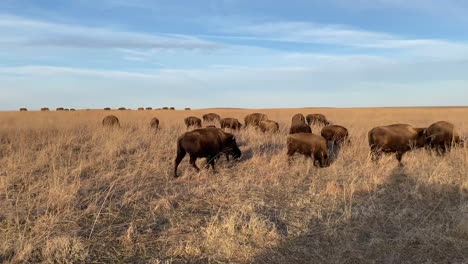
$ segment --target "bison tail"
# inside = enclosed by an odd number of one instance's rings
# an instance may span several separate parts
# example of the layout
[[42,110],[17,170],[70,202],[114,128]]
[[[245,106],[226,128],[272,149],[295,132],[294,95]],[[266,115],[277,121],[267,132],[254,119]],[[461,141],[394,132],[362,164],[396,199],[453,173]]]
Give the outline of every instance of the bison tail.
[[185,156],[186,155],[186,151],[185,150],[181,144],[181,141],[180,138],[177,142],[177,155],[175,160],[174,169],[174,177],[178,177],[177,174],[177,170],[178,166],[182,160]]

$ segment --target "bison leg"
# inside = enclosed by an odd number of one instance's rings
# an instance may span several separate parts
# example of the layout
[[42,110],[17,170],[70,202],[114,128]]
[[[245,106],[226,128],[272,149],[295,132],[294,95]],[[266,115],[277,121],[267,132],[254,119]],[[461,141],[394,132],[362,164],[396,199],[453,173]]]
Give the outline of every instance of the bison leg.
[[296,151],[292,149],[288,149],[287,153],[288,159],[288,165],[290,165],[292,160],[292,156],[294,155]]
[[190,163],[194,169],[198,172],[201,170],[197,167],[196,162],[197,157],[195,156],[190,156]]
[[215,165],[216,157],[209,156],[208,158],[207,156],[207,161],[209,166],[211,166],[214,171],[215,169]]
[[402,159],[404,152],[402,152],[398,151],[397,153],[396,151],[396,157],[401,167],[403,165],[402,163]]

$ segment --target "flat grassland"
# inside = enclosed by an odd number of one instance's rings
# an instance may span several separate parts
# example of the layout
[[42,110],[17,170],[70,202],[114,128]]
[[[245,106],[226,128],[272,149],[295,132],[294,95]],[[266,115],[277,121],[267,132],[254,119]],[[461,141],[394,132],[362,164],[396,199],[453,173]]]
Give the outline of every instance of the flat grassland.
[[[325,108],[321,109],[215,109],[188,111],[96,111],[58,112],[0,112],[0,262],[30,263],[182,263],[186,262],[285,263],[468,263],[468,150],[461,147],[442,157],[421,149],[403,156],[404,167],[399,167],[394,156],[385,156],[377,165],[370,161],[367,133],[372,127],[396,123],[408,123],[422,128],[442,119],[452,122],[468,135],[468,108],[408,108],[340,109]],[[240,163],[218,160],[216,172],[207,169],[197,173],[189,166],[187,157],[179,167],[180,178],[173,179],[173,165],[177,137],[186,131],[182,118],[191,115],[197,116],[213,111],[225,117],[243,118],[247,113],[262,112],[280,123],[281,134],[265,135],[252,129],[235,133],[244,155]],[[353,144],[342,148],[330,168],[315,168],[311,162],[298,155],[288,167],[285,142],[291,116],[296,113],[324,113],[330,120],[349,129]],[[102,129],[101,119],[108,114],[114,114],[121,120],[121,129]],[[149,129],[149,120],[155,116],[161,120],[161,128],[157,131]],[[313,133],[320,134],[320,127],[313,127]],[[206,162],[200,159],[197,164],[201,166]]]

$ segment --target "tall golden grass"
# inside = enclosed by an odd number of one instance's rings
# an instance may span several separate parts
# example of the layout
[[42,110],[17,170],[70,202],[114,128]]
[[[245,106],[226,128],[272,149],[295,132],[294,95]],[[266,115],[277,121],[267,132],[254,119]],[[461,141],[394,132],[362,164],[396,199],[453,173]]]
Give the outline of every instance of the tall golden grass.
[[[423,150],[412,151],[403,157],[404,167],[400,168],[393,156],[386,156],[377,165],[370,161],[366,134],[372,127],[395,123],[408,123],[421,128],[441,119],[453,122],[467,135],[468,129],[468,108],[383,108],[379,109],[285,109],[267,110],[217,109],[190,111],[110,111],[42,112],[0,112],[0,263],[123,263],[127,262],[150,263],[212,262],[259,263],[468,263],[468,150],[460,147],[443,157]],[[217,163],[216,173],[206,169],[196,174],[185,159],[179,168],[180,178],[174,179],[172,174],[176,138],[185,132],[183,117],[213,112],[242,120],[245,114],[261,111],[280,123],[281,134],[265,135],[250,129],[236,133],[243,155],[242,162],[230,163],[223,158]],[[314,167],[311,161],[298,155],[289,167],[285,150],[286,135],[291,116],[296,113],[307,113],[323,112],[331,121],[349,128],[353,143],[341,149],[332,166],[322,169]],[[118,129],[103,129],[100,120],[110,113],[119,117],[122,127]],[[154,115],[160,119],[162,128],[156,131],[149,128],[149,122]],[[319,133],[321,128],[313,127],[313,133]]]

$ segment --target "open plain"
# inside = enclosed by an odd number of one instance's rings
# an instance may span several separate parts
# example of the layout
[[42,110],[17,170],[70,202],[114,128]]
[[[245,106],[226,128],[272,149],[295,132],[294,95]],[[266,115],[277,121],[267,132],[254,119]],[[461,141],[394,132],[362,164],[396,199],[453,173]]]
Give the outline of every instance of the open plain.
[[[123,111],[82,110],[71,112],[0,112],[0,262],[21,263],[120,263],[125,262],[148,263],[206,263],[468,263],[468,148],[457,148],[443,157],[422,149],[407,153],[403,159],[404,166],[400,167],[393,156],[385,156],[377,165],[370,160],[367,133],[372,127],[397,123],[406,123],[419,127],[426,127],[437,121],[446,120],[455,124],[464,134],[468,136],[468,108],[370,108],[354,109],[314,108],[292,109],[234,109]],[[240,162],[228,162],[223,158],[218,161],[216,171],[206,170],[197,173],[190,167],[187,156],[179,167],[179,178],[173,179],[173,166],[177,137],[186,131],[183,119],[191,115],[199,117],[208,112],[215,112],[224,117],[236,117],[242,122],[244,115],[255,112],[264,113],[280,124],[280,133],[269,135],[249,128],[234,133],[243,155]],[[324,113],[331,122],[348,127],[352,143],[341,148],[329,168],[315,168],[311,161],[298,155],[289,166],[286,155],[286,140],[291,118],[296,113]],[[103,129],[101,119],[108,114],[116,115],[120,120],[121,128]],[[159,117],[161,127],[157,130],[151,129],[149,124],[152,117]],[[313,134],[320,134],[320,127],[313,127]],[[198,160],[199,167],[204,164],[205,160]]]

